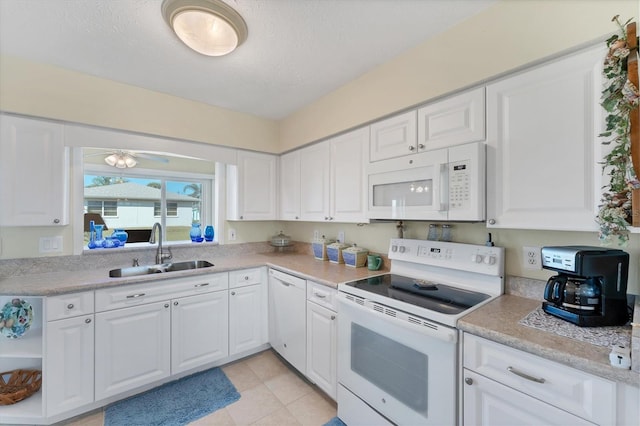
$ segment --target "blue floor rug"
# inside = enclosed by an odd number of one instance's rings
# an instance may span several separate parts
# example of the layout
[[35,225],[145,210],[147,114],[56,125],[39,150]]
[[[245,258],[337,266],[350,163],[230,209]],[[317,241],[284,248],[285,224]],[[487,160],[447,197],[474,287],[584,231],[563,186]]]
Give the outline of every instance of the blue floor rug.
[[214,368],[166,384],[146,392],[115,403],[105,409],[104,426],[131,426],[138,425],[143,426],[160,425],[164,426],[185,425],[229,404],[238,400],[241,396],[220,368]]
[[345,426],[347,425],[338,418],[339,417],[335,417],[331,419],[326,423],[325,422],[324,426]]

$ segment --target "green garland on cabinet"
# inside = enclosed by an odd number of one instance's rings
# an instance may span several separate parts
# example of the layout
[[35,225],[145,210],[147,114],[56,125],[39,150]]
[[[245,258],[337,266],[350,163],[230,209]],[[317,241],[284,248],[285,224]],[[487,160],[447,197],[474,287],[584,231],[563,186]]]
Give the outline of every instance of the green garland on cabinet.
[[603,174],[609,175],[609,183],[604,188],[598,215],[596,219],[600,227],[599,238],[604,245],[617,243],[624,246],[628,243],[631,212],[631,191],[640,187],[640,182],[634,170],[631,155],[630,122],[630,112],[638,106],[638,89],[627,78],[627,58],[630,54],[625,26],[633,20],[630,19],[622,25],[617,14],[613,19],[620,29],[620,33],[612,36],[606,42],[609,49],[604,62],[603,74],[605,81],[600,104],[606,110],[606,130],[598,136],[605,138],[602,144],[611,146],[611,151],[603,158]]

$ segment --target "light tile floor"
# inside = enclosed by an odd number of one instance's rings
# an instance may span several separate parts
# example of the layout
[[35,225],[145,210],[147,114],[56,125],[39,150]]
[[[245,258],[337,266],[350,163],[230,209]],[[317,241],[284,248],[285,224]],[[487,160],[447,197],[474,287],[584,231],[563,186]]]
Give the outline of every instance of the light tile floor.
[[[221,368],[242,396],[239,400],[209,415],[191,423],[192,426],[235,425],[289,426],[287,425],[321,426],[336,415],[336,404],[320,390],[301,376],[270,349],[227,365]],[[105,411],[101,410],[72,420],[64,424],[68,426],[103,426]]]

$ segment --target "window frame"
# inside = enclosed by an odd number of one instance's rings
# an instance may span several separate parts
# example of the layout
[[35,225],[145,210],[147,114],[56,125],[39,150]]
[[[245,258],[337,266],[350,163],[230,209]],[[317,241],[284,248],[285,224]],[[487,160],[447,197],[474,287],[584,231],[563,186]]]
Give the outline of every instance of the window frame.
[[[200,201],[201,207],[200,216],[202,225],[214,223],[215,217],[215,207],[213,204],[216,198],[214,192],[215,186],[215,176],[199,173],[179,172],[142,168],[138,167],[121,170],[108,166],[85,163],[81,173],[81,184],[79,190],[79,197],[81,205],[84,206],[84,175],[143,178],[156,179],[160,181],[162,186],[161,191],[161,216],[158,221],[162,224],[163,240],[167,246],[191,243],[190,239],[175,241],[166,241],[166,224],[167,212],[166,187],[165,182],[170,181],[176,181],[201,184],[202,188]],[[95,252],[95,250],[89,250],[82,240],[75,242],[82,247],[82,252]],[[148,243],[129,243],[126,247],[148,247]],[[104,201],[103,203],[103,213],[104,211]],[[84,232],[81,237],[84,238]]]

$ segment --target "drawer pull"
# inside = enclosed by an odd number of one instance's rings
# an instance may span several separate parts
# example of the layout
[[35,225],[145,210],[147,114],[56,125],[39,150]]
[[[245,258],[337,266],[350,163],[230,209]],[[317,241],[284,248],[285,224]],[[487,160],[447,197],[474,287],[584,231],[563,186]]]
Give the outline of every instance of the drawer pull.
[[234,292],[233,290],[231,293],[232,296],[235,296],[236,294],[235,290]]
[[196,288],[204,287],[209,285],[209,283],[200,283],[202,284],[197,284],[193,286]]
[[288,287],[292,285],[291,284],[284,281],[280,281],[281,284]]
[[322,298],[323,299],[327,297],[326,294],[325,294],[314,292],[314,295],[319,298]]
[[67,305],[67,309],[68,309],[70,310],[74,308],[74,304],[71,303]]
[[331,315],[331,320],[335,320],[336,316],[335,315]]
[[89,322],[90,324],[92,320],[90,318],[86,318],[88,319],[85,319],[85,323],[89,324]]
[[127,295],[126,298],[129,299],[136,298],[140,297],[145,296],[145,293],[137,293],[139,294]]
[[517,370],[510,366],[506,370],[516,375],[528,380],[533,381],[537,383],[544,383],[546,379],[542,378],[537,378]]

